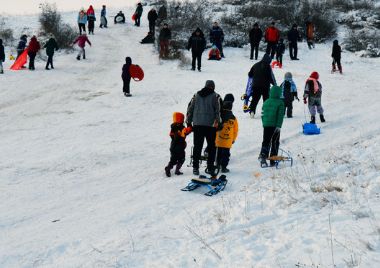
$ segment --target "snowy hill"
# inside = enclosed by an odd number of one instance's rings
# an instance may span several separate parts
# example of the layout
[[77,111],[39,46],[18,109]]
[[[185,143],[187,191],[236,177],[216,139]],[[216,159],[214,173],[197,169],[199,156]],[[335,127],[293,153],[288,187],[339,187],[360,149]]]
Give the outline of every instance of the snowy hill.
[[[0,188],[0,267],[332,267],[333,261],[337,267],[376,267],[380,261],[380,168],[378,102],[380,98],[378,76],[380,60],[359,58],[347,52],[343,56],[344,75],[330,74],[330,46],[318,44],[315,50],[309,51],[305,43],[300,44],[299,61],[289,61],[287,51],[284,57],[284,69],[275,69],[276,79],[281,82],[286,71],[291,71],[301,95],[304,82],[312,70],[319,71],[324,90],[322,99],[327,122],[322,125],[322,134],[318,136],[303,136],[300,127],[305,120],[303,102],[295,103],[294,118],[284,120],[281,136],[281,147],[292,152],[295,162],[293,168],[261,169],[257,161],[262,137],[262,127],[260,118],[252,119],[241,111],[240,97],[245,87],[247,73],[254,62],[248,60],[249,49],[225,49],[226,59],[220,62],[208,62],[204,54],[202,73],[189,71],[190,66],[180,67],[177,61],[159,61],[153,46],[138,44],[148,31],[147,22],[143,20],[143,27],[137,29],[131,25],[111,25],[106,31],[96,28],[95,36],[90,36],[93,46],[87,49],[87,60],[78,62],[73,54],[59,53],[55,59],[55,71],[44,71],[44,62],[36,61],[36,71],[9,71],[10,61],[5,61],[6,73],[0,76],[0,121],[1,125]],[[229,182],[224,192],[214,197],[206,197],[199,191],[187,193],[179,191],[192,177],[190,168],[183,166],[184,175],[165,178],[164,167],[169,159],[169,128],[173,111],[184,112],[193,94],[202,87],[207,79],[214,79],[219,94],[233,93],[236,97],[234,111],[240,126],[239,138],[231,151]],[[145,81],[131,85],[132,99],[122,96],[121,67],[127,55],[145,69]],[[187,151],[187,164],[192,140],[190,135]]]

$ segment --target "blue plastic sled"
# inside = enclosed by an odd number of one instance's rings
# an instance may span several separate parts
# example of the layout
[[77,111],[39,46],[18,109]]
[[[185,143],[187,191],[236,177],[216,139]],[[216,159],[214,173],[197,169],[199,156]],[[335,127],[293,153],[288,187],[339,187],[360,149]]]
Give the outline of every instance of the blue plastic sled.
[[316,135],[320,134],[320,128],[318,128],[316,124],[309,123],[305,123],[304,125],[303,123],[303,133],[306,135]]

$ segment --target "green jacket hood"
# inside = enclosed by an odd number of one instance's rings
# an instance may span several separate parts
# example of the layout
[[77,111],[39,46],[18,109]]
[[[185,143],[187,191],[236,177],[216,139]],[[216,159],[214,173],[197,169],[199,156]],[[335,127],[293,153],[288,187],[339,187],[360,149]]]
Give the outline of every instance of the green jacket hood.
[[274,99],[280,99],[280,98],[282,94],[282,88],[278,86],[272,86],[270,90],[269,97],[269,98]]

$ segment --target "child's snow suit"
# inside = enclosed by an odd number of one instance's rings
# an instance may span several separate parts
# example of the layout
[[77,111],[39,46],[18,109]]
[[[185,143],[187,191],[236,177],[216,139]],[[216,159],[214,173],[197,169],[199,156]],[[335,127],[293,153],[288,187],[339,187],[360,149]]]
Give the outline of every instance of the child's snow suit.
[[282,89],[283,93],[281,98],[284,100],[285,110],[287,117],[290,118],[292,117],[293,104],[294,99],[298,99],[297,88],[294,82],[290,73],[286,73],[284,81],[280,86]]
[[279,62],[281,67],[282,67],[282,63],[283,55],[285,51],[285,44],[280,40],[277,46],[276,51],[276,61],[278,61]]
[[124,94],[130,94],[130,85],[131,77],[130,72],[129,70],[132,63],[132,61],[130,57],[127,57],[126,60],[126,64],[123,65],[122,71],[123,89]]
[[307,80],[305,84],[304,95],[304,104],[308,103],[308,107],[311,115],[311,123],[315,123],[315,116],[317,111],[320,115],[321,119],[321,121],[324,121],[323,116],[324,111],[321,102],[322,90],[322,86],[320,82],[318,81],[319,77],[319,75],[317,72],[313,72]]

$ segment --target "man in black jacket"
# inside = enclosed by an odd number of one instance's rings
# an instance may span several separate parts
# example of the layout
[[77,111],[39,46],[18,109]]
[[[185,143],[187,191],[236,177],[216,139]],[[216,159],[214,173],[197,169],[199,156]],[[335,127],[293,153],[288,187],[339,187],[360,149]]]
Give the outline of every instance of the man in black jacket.
[[46,53],[48,57],[48,59],[45,70],[49,70],[49,65],[50,63],[51,69],[54,69],[53,63],[53,59],[54,53],[57,49],[58,51],[58,46],[55,39],[52,36],[44,46],[45,49],[46,47]]
[[291,60],[300,60],[297,58],[298,48],[297,43],[299,39],[300,41],[300,36],[299,32],[297,28],[297,24],[293,24],[291,31],[290,29],[287,35],[289,43],[289,52]]
[[169,45],[171,37],[171,31],[169,28],[167,23],[166,22],[160,32],[159,37],[160,46],[160,50],[159,55],[160,53],[160,58],[167,58],[169,55]]
[[262,38],[263,34],[263,33],[258,24],[259,23],[255,23],[254,26],[249,33],[249,37],[251,46],[250,58],[252,61],[254,50],[255,52],[255,60],[257,60],[258,56],[258,54],[259,44]]
[[250,111],[252,118],[255,114],[257,105],[262,95],[264,102],[269,96],[270,84],[276,85],[276,81],[270,65],[272,59],[268,54],[264,54],[264,55],[261,61],[254,64],[250,71],[249,70],[248,77],[253,78],[252,93],[252,100],[250,106]]
[[200,28],[197,28],[192,34],[190,38],[189,37],[188,45],[187,49],[190,50],[191,48],[192,52],[192,69],[194,72],[196,64],[196,60],[198,63],[198,71],[201,71],[201,62],[202,54],[206,46],[206,41],[203,33]]
[[3,69],[3,65],[2,64],[5,60],[5,54],[4,50],[3,41],[4,40],[0,39],[0,74],[3,74],[4,73]]
[[204,139],[206,139],[208,151],[207,172],[212,175],[215,175],[215,168],[214,164],[216,155],[215,138],[216,140],[216,131],[220,122],[221,100],[220,95],[215,92],[215,83],[211,80],[207,80],[204,88],[195,94],[189,104],[187,111],[187,117],[186,121],[189,126],[193,125],[194,139],[193,162],[193,175],[199,175],[199,162],[201,155]]
[[149,31],[153,33],[155,33],[155,27],[157,18],[158,20],[158,15],[155,9],[153,9],[155,8],[151,9],[148,13],[147,17],[149,22]]

